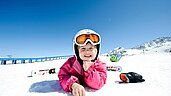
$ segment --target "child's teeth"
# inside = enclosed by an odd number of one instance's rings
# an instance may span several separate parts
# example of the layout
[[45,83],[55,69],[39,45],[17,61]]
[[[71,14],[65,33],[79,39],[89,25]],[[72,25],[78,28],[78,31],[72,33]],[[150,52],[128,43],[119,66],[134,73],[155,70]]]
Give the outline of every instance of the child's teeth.
[[85,55],[85,57],[90,57],[92,55]]

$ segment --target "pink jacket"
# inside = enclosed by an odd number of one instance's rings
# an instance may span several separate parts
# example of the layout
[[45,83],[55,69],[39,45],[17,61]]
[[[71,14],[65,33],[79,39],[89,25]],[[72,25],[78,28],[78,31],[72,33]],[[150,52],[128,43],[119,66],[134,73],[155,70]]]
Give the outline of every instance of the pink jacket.
[[64,90],[68,92],[72,91],[71,90],[71,85],[75,82],[76,82],[82,85],[88,86],[92,88],[98,90],[96,89],[100,89],[106,82],[107,74],[106,68],[106,64],[102,62],[98,59],[91,65],[87,71],[84,71],[82,66],[77,60],[75,56],[70,58],[62,65],[58,74],[60,84],[63,89]]

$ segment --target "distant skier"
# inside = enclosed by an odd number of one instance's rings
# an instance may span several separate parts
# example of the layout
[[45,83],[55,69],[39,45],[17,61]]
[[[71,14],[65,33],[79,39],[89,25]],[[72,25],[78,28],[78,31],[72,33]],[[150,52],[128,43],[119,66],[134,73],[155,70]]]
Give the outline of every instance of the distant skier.
[[74,96],[85,96],[85,91],[84,87],[87,86],[93,89],[97,90],[101,88],[106,82],[107,77],[106,64],[100,61],[98,57],[98,56],[100,49],[100,45],[101,39],[99,34],[92,30],[88,29],[84,29],[80,31],[75,35],[73,47],[74,48],[75,56],[72,57],[67,60],[62,66],[59,71],[58,78],[59,76],[59,81],[62,88],[67,92],[72,92]]
[[117,54],[115,55],[111,55],[110,57],[110,61],[113,62],[117,62],[121,59],[122,55],[123,54]]

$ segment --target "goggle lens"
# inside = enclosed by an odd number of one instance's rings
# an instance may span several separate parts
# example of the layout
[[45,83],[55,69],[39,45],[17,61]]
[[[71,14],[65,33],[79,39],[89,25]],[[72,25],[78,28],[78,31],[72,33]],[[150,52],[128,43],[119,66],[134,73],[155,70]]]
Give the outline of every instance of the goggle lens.
[[98,35],[94,34],[83,34],[81,35],[76,38],[76,42],[79,44],[84,44],[85,43],[87,39],[89,39],[93,42],[91,43],[99,43],[100,39]]
[[100,41],[98,36],[94,34],[90,35],[88,36],[90,36],[90,40],[94,43],[98,43]]

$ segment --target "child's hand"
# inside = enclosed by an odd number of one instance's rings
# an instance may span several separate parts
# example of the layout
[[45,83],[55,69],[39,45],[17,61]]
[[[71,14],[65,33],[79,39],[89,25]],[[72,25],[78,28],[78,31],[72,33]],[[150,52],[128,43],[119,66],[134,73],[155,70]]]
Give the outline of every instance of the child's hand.
[[89,61],[87,60],[85,61],[83,61],[83,68],[86,72],[88,69],[93,63],[90,59]]
[[75,96],[85,96],[85,90],[83,86],[77,83],[73,83],[72,86],[72,94]]

